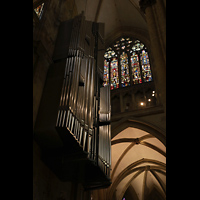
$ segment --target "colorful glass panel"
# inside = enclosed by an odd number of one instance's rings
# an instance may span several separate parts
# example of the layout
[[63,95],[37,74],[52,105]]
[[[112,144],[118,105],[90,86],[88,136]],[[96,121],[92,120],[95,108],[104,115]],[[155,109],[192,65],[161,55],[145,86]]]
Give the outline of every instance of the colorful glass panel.
[[42,3],[42,4],[35,8],[34,10],[37,15],[39,19],[41,19],[43,11],[44,3]]
[[104,81],[103,86],[105,86],[109,84],[109,61],[108,63],[105,59],[104,61]]
[[108,59],[114,56],[115,56],[115,51],[112,50],[112,48],[108,48],[105,54],[104,53],[104,58],[108,58]]
[[147,82],[152,81],[152,74],[151,72],[149,59],[148,54],[145,50],[141,50],[143,51],[140,53],[140,59],[142,67],[142,74],[144,82]]
[[130,77],[129,72],[128,59],[128,55],[124,52],[123,52],[120,57],[121,73],[121,83],[122,87],[129,86],[130,84]]
[[[110,83],[111,85],[111,89],[114,89],[119,88],[119,80],[120,78],[121,82],[120,88],[121,87],[131,86],[130,85],[132,79],[133,86],[135,84],[139,84],[143,82],[147,82],[152,81],[152,76],[148,54],[147,48],[145,46],[140,40],[132,40],[132,38],[126,37],[121,37],[120,39],[113,44],[112,49],[111,47],[107,48],[105,53],[104,56],[105,60],[104,61],[104,82],[103,84],[104,86]],[[119,75],[118,69],[118,67],[120,67],[119,69],[121,69]],[[129,67],[129,63],[130,61],[130,65]],[[109,71],[110,69],[110,73],[109,75]],[[118,62],[119,59],[119,64]],[[131,76],[130,74],[131,71]]]
[[138,40],[135,41],[135,46],[134,44],[132,48],[133,50],[134,51],[138,51],[143,49],[144,45],[143,43],[142,43]]
[[133,78],[133,83],[136,84],[142,83],[141,76],[140,68],[139,64],[139,60],[138,56],[134,51],[130,59],[131,61],[131,66]]
[[118,67],[118,62],[116,58],[114,58],[116,57],[112,58],[112,60],[110,64],[111,66],[111,77],[110,75],[111,81],[111,90],[114,89],[119,88],[119,82]]

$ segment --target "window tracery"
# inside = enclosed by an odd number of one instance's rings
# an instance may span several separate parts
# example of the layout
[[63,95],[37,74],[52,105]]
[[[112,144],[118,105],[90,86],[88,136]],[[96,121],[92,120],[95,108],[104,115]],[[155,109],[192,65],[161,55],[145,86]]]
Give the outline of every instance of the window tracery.
[[[111,86],[111,90],[116,89],[120,87],[125,87],[136,84],[152,81],[152,75],[149,57],[148,51],[146,46],[139,40],[138,39],[134,41],[129,37],[121,37],[120,39],[115,42],[112,46],[107,49],[104,55],[105,60],[104,63],[104,86],[109,84],[110,82]],[[109,65],[110,67],[110,74],[109,71]],[[109,73],[110,75],[110,81],[109,78]]]

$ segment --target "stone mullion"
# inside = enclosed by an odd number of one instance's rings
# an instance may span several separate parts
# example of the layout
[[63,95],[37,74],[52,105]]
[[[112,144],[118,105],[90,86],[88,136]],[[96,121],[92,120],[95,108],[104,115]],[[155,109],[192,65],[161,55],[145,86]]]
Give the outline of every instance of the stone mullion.
[[158,34],[160,41],[160,43],[162,48],[163,56],[166,63],[166,13],[164,5],[162,0],[157,0],[157,3],[154,5],[152,5],[153,13],[154,13],[154,17],[156,24]]

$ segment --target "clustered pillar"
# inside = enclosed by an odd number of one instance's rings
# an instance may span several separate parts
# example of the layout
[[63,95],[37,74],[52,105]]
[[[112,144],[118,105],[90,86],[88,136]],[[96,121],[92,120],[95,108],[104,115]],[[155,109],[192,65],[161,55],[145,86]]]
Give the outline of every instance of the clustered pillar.
[[164,0],[140,0],[139,5],[140,5],[140,9],[145,13],[147,22],[150,39],[151,47],[151,53],[152,51],[154,65],[152,66],[154,79],[157,92],[159,95],[165,111],[166,111],[166,11],[165,13],[166,7],[166,1]]

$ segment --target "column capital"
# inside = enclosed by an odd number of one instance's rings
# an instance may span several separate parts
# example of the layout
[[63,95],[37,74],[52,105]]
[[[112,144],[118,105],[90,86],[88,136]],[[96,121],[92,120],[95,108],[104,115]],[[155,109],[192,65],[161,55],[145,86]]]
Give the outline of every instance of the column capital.
[[140,8],[145,14],[145,9],[150,6],[151,6],[156,3],[156,0],[140,0],[139,3]]

